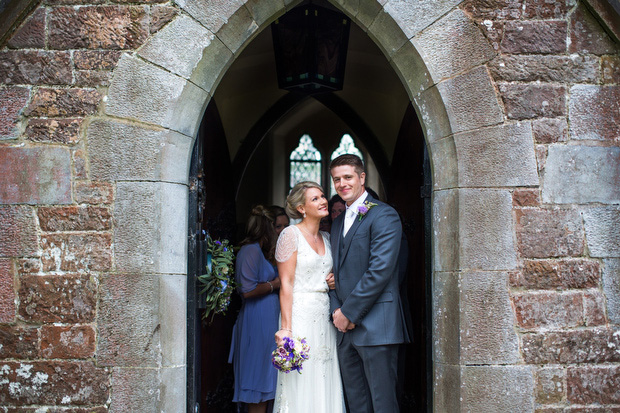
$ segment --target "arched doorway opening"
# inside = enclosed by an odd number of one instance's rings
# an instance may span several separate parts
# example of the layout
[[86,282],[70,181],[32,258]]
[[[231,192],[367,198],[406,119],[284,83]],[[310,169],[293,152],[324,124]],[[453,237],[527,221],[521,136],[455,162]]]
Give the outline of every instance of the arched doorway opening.
[[[199,230],[236,241],[241,239],[247,213],[253,204],[283,205],[288,189],[288,157],[302,134],[309,134],[322,154],[322,182],[327,189],[329,159],[344,133],[350,134],[367,161],[369,184],[385,201],[395,206],[401,215],[410,251],[407,281],[404,293],[408,300],[414,342],[407,346],[403,360],[403,405],[406,410],[421,411],[431,407],[430,325],[427,321],[430,304],[430,235],[424,231],[430,227],[430,170],[422,128],[405,90],[384,55],[360,27],[353,25],[343,91],[310,96],[301,96],[278,89],[275,77],[275,63],[269,27],[260,33],[238,57],[223,77],[205,113],[194,151],[190,182],[190,237]],[[207,327],[196,318],[188,324],[190,357],[197,355],[193,370],[189,359],[188,399],[206,412],[232,408],[225,400],[232,395],[227,390],[232,378],[226,363],[230,332],[237,308],[234,302],[228,314]],[[191,300],[192,281],[188,283],[189,314],[196,304]],[[200,211],[192,218],[191,208]],[[192,219],[201,223],[192,228]],[[191,280],[192,263],[188,269]]]

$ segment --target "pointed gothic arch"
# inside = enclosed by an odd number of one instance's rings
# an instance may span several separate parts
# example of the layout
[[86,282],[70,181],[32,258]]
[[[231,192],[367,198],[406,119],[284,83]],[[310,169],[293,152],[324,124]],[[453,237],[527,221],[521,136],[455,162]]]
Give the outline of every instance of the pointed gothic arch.
[[[527,145],[527,133],[518,125],[504,124],[504,115],[485,64],[495,53],[477,27],[456,7],[460,1],[431,2],[388,2],[376,0],[334,1],[330,3],[344,11],[375,40],[398,75],[423,125],[433,170],[434,362],[434,408],[438,411],[470,410],[486,392],[505,398],[502,381],[521,380],[523,398],[532,398],[533,378],[528,367],[519,366],[520,356],[505,284],[506,273],[517,266],[513,242],[510,187],[538,185],[533,145]],[[134,54],[124,53],[113,75],[101,117],[87,131],[88,145],[99,145],[101,165],[92,164],[93,178],[116,181],[114,249],[118,271],[150,275],[149,293],[136,298],[136,304],[150,307],[159,319],[153,337],[159,338],[160,358],[147,359],[140,367],[155,373],[152,379],[159,384],[162,411],[183,411],[185,402],[185,347],[177,341],[186,336],[185,311],[186,238],[188,166],[191,150],[202,115],[220,79],[234,59],[255,34],[292,6],[270,0],[242,0],[226,2],[214,14],[207,0],[176,3],[184,10]],[[514,174],[511,170],[493,171],[490,165],[507,162],[502,138],[516,132],[526,137],[513,152],[525,166]],[[491,327],[475,304],[491,289],[500,300],[493,303],[496,319]],[[470,136],[474,133],[494,149],[487,158],[481,158]],[[106,163],[122,150],[133,150],[134,157]],[[149,210],[133,207],[145,198],[153,200]],[[154,156],[160,168],[147,168]],[[133,366],[118,365],[119,371]]]

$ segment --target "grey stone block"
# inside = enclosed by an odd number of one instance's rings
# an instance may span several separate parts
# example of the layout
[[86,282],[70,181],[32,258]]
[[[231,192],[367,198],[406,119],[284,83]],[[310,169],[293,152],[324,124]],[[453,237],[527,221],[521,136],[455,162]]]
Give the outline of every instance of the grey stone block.
[[390,14],[402,29],[407,38],[411,38],[430,25],[447,13],[461,2],[461,0],[455,0],[421,1],[397,0],[389,0],[384,7],[385,11]]
[[410,99],[427,89],[433,84],[431,76],[424,61],[412,43],[408,40],[392,57],[392,62],[399,77],[408,90],[408,94]]
[[460,295],[461,285],[458,272],[434,272],[432,304],[433,302],[433,361],[436,363],[459,364],[460,358],[460,347],[461,345],[459,329],[460,321]]
[[124,53],[119,62],[109,89],[105,112],[111,115],[129,119],[133,119],[175,130],[191,137],[195,136],[204,111],[209,100],[209,95],[203,90],[188,81],[154,65]]
[[620,203],[620,147],[600,147],[580,146],[550,145],[544,169],[542,194],[543,202],[560,204],[597,202],[609,204]]
[[414,96],[414,100],[419,118],[421,119],[427,141],[431,143],[447,136],[451,134],[450,118],[439,90],[437,86],[433,86],[418,95]]
[[184,365],[179,367],[170,367],[161,369],[161,398],[159,412],[185,412],[186,405],[187,401],[186,396],[186,389],[187,371]]
[[414,45],[424,59],[434,82],[436,83],[443,79],[451,77],[484,63],[495,57],[495,52],[478,27],[460,9],[456,9],[434,23],[427,29],[412,39]]
[[217,33],[217,37],[231,50],[233,54],[239,54],[245,45],[247,45],[249,39],[258,33],[258,25],[253,19],[249,12],[245,7],[241,7],[231,16],[228,21]]
[[380,12],[382,12],[382,6],[378,1],[350,0],[340,3],[345,10],[364,31],[368,31],[368,29]]
[[608,85],[604,86],[594,85],[575,85],[570,90],[570,98],[568,107],[571,139],[586,140],[595,140],[606,141],[610,143],[617,143],[620,139],[620,132],[618,125],[620,122],[620,110],[618,110],[618,103],[620,100],[620,86],[616,85]]
[[[188,80],[201,58],[203,51],[214,39],[215,35],[195,20],[186,15],[180,15],[158,32],[139,50],[138,55],[149,61],[161,66],[174,73]],[[173,54],[170,50],[170,45],[182,45],[182,47],[176,47]]]
[[273,0],[269,1],[255,0],[248,0],[245,5],[253,19],[260,28],[272,23],[276,18],[286,12],[284,0]]
[[462,400],[461,411],[477,413],[534,412],[534,381],[532,368],[521,366],[466,366],[461,369],[461,396]]
[[616,258],[620,257],[620,206],[610,206],[608,207],[594,207],[583,211],[587,244],[590,251],[590,256],[595,257],[611,258],[612,257]]
[[453,271],[459,269],[459,224],[458,220],[459,212],[459,206],[458,191],[453,189],[451,190],[433,191],[433,198],[433,267],[434,271]]
[[[161,364],[159,309],[159,277],[152,275],[119,273],[102,276],[100,287],[100,298],[97,319],[98,336],[97,345],[97,359],[100,366],[145,367],[155,367]],[[129,317],[132,322],[127,322]]]
[[187,318],[186,311],[187,303],[186,299],[187,293],[187,279],[186,275],[161,275],[159,282],[160,289],[159,294],[159,318],[161,330],[160,334],[162,366],[167,367],[183,366],[186,361],[186,346],[179,345],[179,337],[187,338]]
[[374,40],[379,47],[384,53],[388,59],[408,41],[407,37],[404,33],[402,29],[389,13],[384,10],[379,12],[377,16],[369,27],[368,32],[369,36]]
[[430,153],[432,162],[433,186],[433,190],[454,188],[458,186],[458,168],[459,164],[457,157],[456,147],[454,141],[454,136],[449,136],[440,140],[430,144]]
[[515,123],[461,133],[454,135],[458,165],[458,173],[459,187],[494,187],[517,186],[535,186],[539,184],[534,144],[530,123]]
[[117,272],[142,272],[186,274],[187,238],[187,187],[179,184],[151,182],[123,182],[117,184],[117,194],[114,212],[114,243]]
[[225,1],[217,0],[175,0],[175,3],[179,5],[183,10],[200,22],[208,29],[212,32],[215,33],[227,23],[230,18],[248,0],[229,0]]
[[505,119],[494,87],[487,69],[481,66],[463,74],[444,81],[437,85],[448,114],[452,131],[456,133],[502,123]]
[[461,366],[445,364],[436,362],[433,366],[433,412],[459,412],[461,403],[460,399],[461,389]]
[[512,197],[510,191],[506,190],[478,189],[460,189],[459,194],[459,213],[458,224],[460,255],[459,260],[461,269],[498,270],[508,270],[516,268],[517,262],[514,241],[514,226],[512,214]]
[[191,138],[176,132],[168,130],[154,130],[132,124],[122,123],[110,120],[95,120],[89,126],[87,132],[88,149],[90,156],[91,175],[93,179],[108,181],[135,180],[165,181],[187,184],[188,162],[192,144]]
[[233,63],[233,54],[220,39],[214,38],[208,46],[202,51],[202,58],[195,68],[190,78],[190,80],[201,88],[209,92],[211,95],[215,93],[215,89],[219,82],[226,72],[226,69]]
[[[111,382],[112,386],[111,392],[115,397],[111,397],[110,412],[118,413],[125,412],[151,412],[164,411],[159,409],[159,405],[161,396],[160,383],[160,369],[132,368],[114,368],[112,374],[112,378]],[[182,406],[182,409],[177,411],[185,411]]]
[[518,338],[514,328],[515,322],[508,289],[508,274],[504,272],[464,272],[462,276],[460,306],[461,315],[460,330],[460,359],[462,364],[509,364],[521,362]]
[[604,265],[602,279],[603,290],[606,298],[608,320],[611,324],[620,325],[620,259],[606,259],[602,261]]

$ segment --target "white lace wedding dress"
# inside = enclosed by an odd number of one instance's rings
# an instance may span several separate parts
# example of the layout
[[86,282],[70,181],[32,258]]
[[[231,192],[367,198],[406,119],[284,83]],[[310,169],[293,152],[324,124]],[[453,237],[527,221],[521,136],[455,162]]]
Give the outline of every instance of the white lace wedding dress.
[[310,358],[304,362],[301,374],[295,371],[287,373],[279,372],[273,412],[290,413],[308,412],[317,413],[335,413],[344,412],[344,402],[336,346],[336,330],[329,318],[329,306],[328,287],[325,279],[332,268],[332,259],[328,233],[321,232],[325,245],[325,253],[322,257],[312,249],[298,228],[293,225],[284,229],[278,240],[276,251],[276,259],[281,262],[286,260],[297,250],[297,259],[293,292],[292,323],[293,336],[308,339]]

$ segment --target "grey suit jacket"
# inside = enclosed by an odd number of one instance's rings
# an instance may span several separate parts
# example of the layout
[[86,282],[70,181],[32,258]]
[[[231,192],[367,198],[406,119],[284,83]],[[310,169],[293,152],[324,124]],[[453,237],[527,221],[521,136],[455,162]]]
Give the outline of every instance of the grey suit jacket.
[[[402,226],[397,212],[388,205],[368,196],[366,200],[377,204],[362,219],[356,218],[345,238],[342,235],[345,213],[337,217],[332,226],[331,243],[336,289],[330,291],[330,306],[332,314],[338,307],[346,317],[357,326],[345,334],[351,334],[351,340],[355,345],[368,346],[403,343],[406,339],[403,310],[400,299],[399,288],[398,259],[401,240]],[[343,333],[338,332],[340,341]]]

